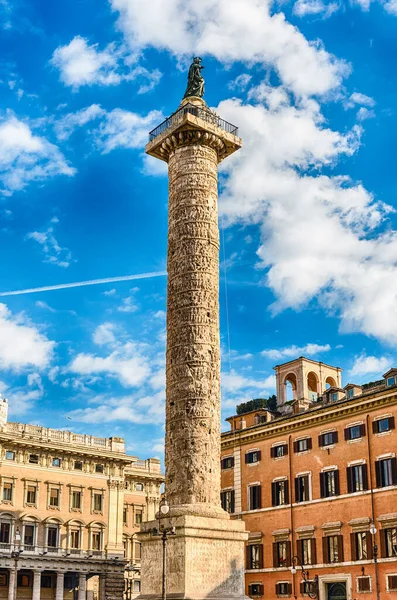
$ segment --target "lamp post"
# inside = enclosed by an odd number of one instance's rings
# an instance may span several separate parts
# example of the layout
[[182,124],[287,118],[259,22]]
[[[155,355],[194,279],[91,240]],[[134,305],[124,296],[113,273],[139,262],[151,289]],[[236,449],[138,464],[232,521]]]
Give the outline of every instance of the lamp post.
[[309,584],[306,592],[310,599],[317,599],[319,594],[319,588],[318,577],[319,576],[315,575],[313,580],[309,580],[309,571],[304,569],[304,565],[302,563],[301,559],[297,556],[293,556],[291,560],[292,561],[292,565],[290,569],[293,576],[297,573],[297,564],[299,568],[300,566],[302,578],[304,582]]
[[378,546],[376,542],[376,537],[377,529],[375,525],[374,521],[371,521],[370,528],[370,532],[372,536],[373,542],[373,556],[375,572],[375,578],[376,596],[377,600],[380,600],[379,580],[378,573]]
[[11,553],[11,557],[14,558],[14,585],[13,596],[14,600],[18,599],[17,598],[17,593],[18,561],[19,557],[23,550],[22,551],[20,547],[21,541],[21,535],[18,527],[15,531],[14,538],[13,549]]
[[159,536],[161,535],[162,545],[162,600],[166,600],[166,590],[167,586],[166,569],[167,564],[166,560],[167,550],[167,540],[168,536],[176,534],[175,527],[165,527],[161,525],[161,518],[165,517],[169,512],[170,508],[165,498],[162,498],[159,507],[159,528],[152,530],[152,535]]

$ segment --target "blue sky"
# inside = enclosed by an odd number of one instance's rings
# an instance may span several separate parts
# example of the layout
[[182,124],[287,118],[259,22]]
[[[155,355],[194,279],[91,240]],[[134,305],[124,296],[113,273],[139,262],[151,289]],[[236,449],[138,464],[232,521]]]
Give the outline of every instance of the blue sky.
[[237,402],[274,393],[273,366],[302,354],[344,368],[344,381],[362,382],[380,377],[394,361],[397,338],[397,258],[395,157],[397,85],[394,75],[397,53],[397,2],[393,0],[267,2],[263,0],[83,0],[0,0],[0,244],[0,292],[154,272],[156,277],[0,297],[0,391],[10,399],[10,419],[105,436],[124,435],[129,451],[142,457],[162,455],[163,440],[167,203],[167,182],[164,164],[143,155],[148,132],[177,108],[185,89],[187,68],[193,54],[203,58],[207,103],[225,119],[239,126],[244,147],[220,166],[222,394],[224,418],[233,413]]

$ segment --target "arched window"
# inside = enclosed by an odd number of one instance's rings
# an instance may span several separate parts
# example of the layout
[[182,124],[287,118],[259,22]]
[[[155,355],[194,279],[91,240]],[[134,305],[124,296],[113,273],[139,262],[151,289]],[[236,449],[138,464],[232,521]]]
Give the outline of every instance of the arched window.
[[331,387],[337,387],[336,384],[336,382],[334,378],[330,376],[329,375],[326,379],[326,389],[329,389]]
[[309,400],[314,401],[316,401],[318,397],[318,378],[315,372],[309,372],[307,376],[307,380],[308,392]]
[[295,373],[291,373],[286,376],[284,380],[285,390],[285,397],[286,401],[291,401],[296,399],[297,391],[297,382]]

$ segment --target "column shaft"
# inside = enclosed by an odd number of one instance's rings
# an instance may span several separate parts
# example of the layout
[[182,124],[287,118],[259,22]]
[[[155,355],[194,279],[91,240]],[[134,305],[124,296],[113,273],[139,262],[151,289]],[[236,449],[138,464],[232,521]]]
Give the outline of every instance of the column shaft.
[[78,596],[78,600],[86,600],[86,574],[80,572],[79,577],[79,583]]
[[217,195],[217,174],[218,156],[215,149],[197,141],[193,144],[177,146],[169,157],[169,213],[167,321],[166,388],[166,481],[167,499],[171,505],[204,503],[219,506],[220,502],[220,377],[219,300],[219,241]]
[[64,594],[64,573],[60,572],[57,572],[56,587],[56,600],[63,600]]
[[17,574],[15,569],[10,569],[9,572],[9,581],[8,596],[8,600],[14,600],[15,596],[16,596],[15,592],[15,588],[17,585]]
[[40,600],[41,588],[41,571],[34,571],[33,576],[33,585],[32,600]]

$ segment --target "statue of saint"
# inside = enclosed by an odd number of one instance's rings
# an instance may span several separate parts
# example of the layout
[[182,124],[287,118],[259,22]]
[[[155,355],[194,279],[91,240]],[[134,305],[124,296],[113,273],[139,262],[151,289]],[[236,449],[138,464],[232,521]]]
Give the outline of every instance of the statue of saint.
[[193,61],[189,69],[188,77],[188,81],[186,91],[183,98],[191,97],[189,96],[203,97],[204,93],[205,83],[201,71],[205,67],[201,65],[201,57],[194,57]]

